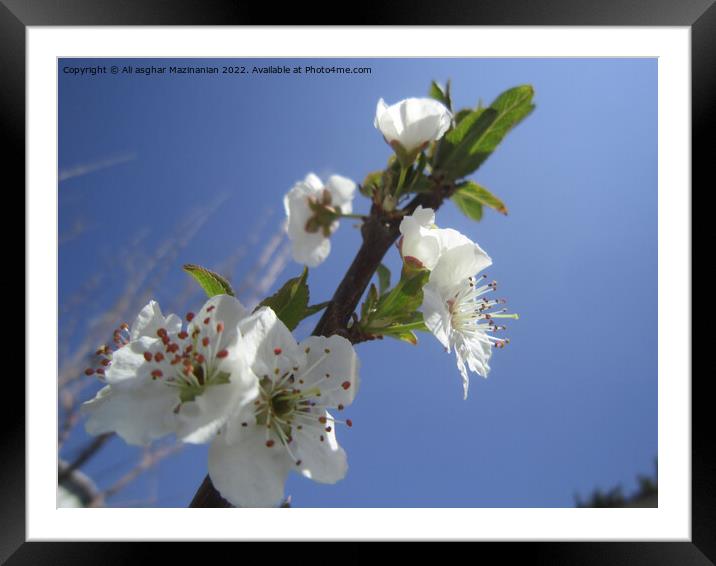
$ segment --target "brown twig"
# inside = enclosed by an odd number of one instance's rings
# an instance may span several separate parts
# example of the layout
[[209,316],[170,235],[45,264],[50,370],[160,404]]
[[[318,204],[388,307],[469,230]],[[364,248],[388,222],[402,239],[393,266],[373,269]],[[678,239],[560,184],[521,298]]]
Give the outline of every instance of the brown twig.
[[[390,248],[398,240],[400,222],[403,216],[412,214],[419,205],[437,210],[454,190],[454,184],[444,184],[438,179],[432,179],[434,183],[434,191],[417,195],[398,214],[386,212],[374,204],[370,215],[363,224],[361,229],[363,242],[357,254],[338,287],[313,332],[313,336],[330,336],[336,334],[352,339],[353,337],[348,324],[361,298],[383,258]],[[220,495],[207,475],[190,503],[190,507],[232,507]]]

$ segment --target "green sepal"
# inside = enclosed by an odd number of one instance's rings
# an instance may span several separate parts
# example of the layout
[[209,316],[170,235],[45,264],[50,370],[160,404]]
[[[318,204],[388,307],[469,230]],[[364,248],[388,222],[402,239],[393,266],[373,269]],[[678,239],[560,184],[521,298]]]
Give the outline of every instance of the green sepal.
[[412,166],[422,151],[427,147],[428,143],[422,145],[409,151],[407,151],[396,139],[389,144],[394,151],[398,162],[406,169]]

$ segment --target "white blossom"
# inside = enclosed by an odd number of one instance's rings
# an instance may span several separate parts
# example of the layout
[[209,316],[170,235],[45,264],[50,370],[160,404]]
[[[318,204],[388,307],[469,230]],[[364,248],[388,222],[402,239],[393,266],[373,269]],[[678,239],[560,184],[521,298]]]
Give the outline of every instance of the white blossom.
[[294,470],[313,480],[324,483],[334,483],[343,478],[347,470],[346,453],[337,443],[335,428],[337,424],[352,425],[351,421],[337,419],[328,409],[340,412],[353,401],[358,389],[358,359],[350,341],[338,336],[308,338],[298,345],[291,333],[270,308],[264,306],[239,324],[243,338],[243,352],[259,379],[260,391],[258,398],[234,416],[209,449],[209,473],[214,485],[224,498],[235,505],[245,507],[266,507],[278,505],[283,497],[285,481],[290,470]]
[[485,276],[477,277],[479,273],[492,264],[492,260],[481,247],[456,230],[438,228],[434,223],[434,211],[418,207],[412,216],[405,217],[401,223],[400,230],[402,234],[400,248],[405,262],[431,270],[428,282],[424,287],[422,309],[426,325],[448,352],[455,350],[458,368],[462,377],[464,394],[466,399],[469,385],[468,370],[484,377],[488,375],[492,346],[503,347],[509,340],[497,338],[492,334],[505,328],[495,323],[495,319],[516,316],[505,314],[504,309],[493,311],[494,307],[503,304],[504,300],[488,299],[482,296],[496,288],[496,282],[484,284]]
[[96,397],[82,405],[82,412],[87,415],[86,430],[93,435],[114,431],[128,443],[146,445],[155,439],[172,433],[185,442],[200,443],[210,440],[235,410],[258,396],[258,383],[241,352],[243,347],[238,323],[249,314],[237,299],[226,295],[218,295],[208,300],[196,317],[189,312],[187,329],[183,331],[181,319],[175,315],[163,316],[158,304],[153,300],[142,309],[131,328],[125,327],[114,334],[120,346],[114,353],[104,348],[106,358],[97,373],[107,385],[97,393]]
[[412,154],[424,148],[429,142],[439,140],[449,128],[452,120],[452,114],[441,102],[428,98],[407,98],[389,107],[381,97],[377,104],[374,126],[379,129],[387,142],[392,146],[397,143],[406,154]]
[[311,267],[316,267],[326,259],[331,250],[330,236],[338,227],[339,223],[337,219],[341,214],[351,214],[356,185],[352,180],[338,175],[331,175],[325,185],[314,173],[309,173],[304,180],[296,183],[284,198],[284,206],[287,217],[286,230],[292,245],[293,260]]
[[466,245],[477,246],[471,240],[456,230],[448,228],[438,228],[435,224],[435,214],[432,208],[423,208],[420,204],[412,214],[403,218],[399,228],[401,235],[399,242],[399,248],[402,256],[405,261],[417,267],[433,270],[441,256],[447,251],[455,247]]

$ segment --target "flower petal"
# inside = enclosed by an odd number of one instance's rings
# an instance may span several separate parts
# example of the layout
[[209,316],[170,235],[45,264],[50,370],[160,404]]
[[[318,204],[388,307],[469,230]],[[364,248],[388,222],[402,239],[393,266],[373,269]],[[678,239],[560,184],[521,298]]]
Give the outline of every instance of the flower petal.
[[143,336],[137,340],[125,345],[113,353],[112,362],[106,372],[105,381],[115,387],[128,388],[134,388],[144,386],[151,378],[152,367],[144,357],[144,353],[148,351],[152,353],[161,349],[161,343],[160,339]]
[[342,213],[349,214],[352,212],[352,203],[357,185],[351,179],[338,175],[331,175],[328,180],[326,186],[332,196],[332,204],[340,207]]
[[460,335],[456,337],[454,347],[457,360],[457,365],[463,381],[464,397],[467,400],[469,382],[468,369],[473,372],[481,376],[486,378],[489,371],[488,361],[491,353],[491,347],[488,340],[480,340]]
[[461,349],[456,348],[456,358],[457,366],[461,375],[463,385],[464,399],[466,400],[468,396],[469,382],[469,378],[465,362],[465,352],[460,350]]
[[312,193],[317,193],[323,190],[323,184],[320,178],[316,174],[312,173],[308,173],[303,182],[304,186]]
[[178,415],[179,419],[177,435],[183,442],[198,444],[207,442],[213,439],[218,432],[236,410],[244,406],[258,395],[258,383],[251,389],[243,389],[235,383],[212,385],[192,401],[183,404]]
[[228,356],[221,361],[215,371],[228,374],[229,383],[216,383],[209,386],[198,396],[193,401],[182,404],[178,417],[179,422],[177,436],[187,443],[203,443],[212,439],[216,434],[233,416],[258,397],[259,392],[258,379],[249,366],[243,346],[245,340],[237,334],[227,348]]
[[295,464],[284,449],[276,444],[270,448],[265,445],[265,427],[252,426],[233,444],[229,444],[220,436],[213,441],[209,450],[209,474],[215,487],[224,498],[235,506],[246,507],[272,507],[280,504],[284,493],[284,485],[289,471]]
[[140,312],[132,325],[130,332],[130,340],[133,341],[143,336],[157,338],[156,332],[159,328],[163,328],[170,332],[179,332],[181,328],[181,320],[178,316],[171,314],[165,318],[162,313],[159,304],[152,299]]
[[426,269],[433,269],[439,258],[441,250],[440,230],[434,227],[435,216],[433,209],[418,206],[412,215],[404,217],[399,228],[402,235],[400,250],[403,258],[412,257],[418,260]]
[[320,388],[322,401],[328,406],[336,407],[340,404],[344,406],[351,404],[359,389],[359,360],[351,342],[337,334],[327,338],[312,336],[303,341],[300,346],[301,350],[306,352],[306,363],[302,367],[300,376],[305,382],[304,389],[309,389],[315,386]]
[[284,207],[287,217],[286,230],[291,240],[296,239],[308,234],[306,231],[306,224],[312,214],[308,204],[309,198],[314,198],[319,197],[323,189],[323,184],[319,178],[313,173],[309,173],[304,180],[296,183],[284,197]]
[[462,245],[466,245],[470,244],[475,245],[468,237],[456,230],[450,228],[438,229],[437,232],[440,242],[441,248],[441,253],[444,253],[452,249]]
[[314,192],[304,185],[298,185],[291,190],[284,198],[284,206],[287,217],[286,231],[290,239],[294,239],[307,234],[306,229],[306,225],[312,214],[308,202],[309,197],[316,196]]
[[471,242],[466,244],[459,245],[442,253],[430,276],[429,281],[433,283],[443,292],[447,289],[451,289],[490,265],[493,260],[476,244]]
[[255,409],[254,403],[249,403],[235,411],[226,423],[221,432],[222,437],[224,442],[228,444],[234,444],[246,433],[252,429],[248,425],[254,426],[256,422]]
[[427,142],[438,140],[445,134],[452,121],[452,115],[448,109],[438,101],[427,98],[408,98],[390,106],[386,106],[382,98],[378,104],[374,123],[389,143],[395,141],[399,142],[406,152],[410,153]]
[[330,254],[331,246],[330,240],[324,237],[319,233],[312,234],[304,233],[305,234],[292,242],[292,256],[295,261],[312,268],[316,267],[322,263]]
[[[237,334],[239,322],[250,314],[237,298],[229,295],[224,294],[214,296],[207,300],[202,308],[189,325],[188,332],[190,336],[195,329],[212,339],[211,347],[215,353],[230,346]],[[223,330],[218,332],[217,327],[219,323],[223,323]],[[213,343],[218,339],[218,344]]]
[[403,258],[410,257],[417,259],[426,269],[433,270],[440,256],[440,244],[437,231],[424,228],[419,228],[418,232],[409,236],[405,236],[401,244],[401,253]]
[[379,129],[385,139],[389,142],[396,140],[399,140],[400,135],[402,132],[402,123],[399,118],[399,116],[395,116],[383,99],[381,98],[378,102],[376,110],[376,116],[374,122],[374,126]]
[[129,444],[140,445],[147,445],[153,440],[174,432],[176,425],[176,417],[173,410],[179,403],[179,397],[175,390],[161,383],[149,382],[144,387],[128,390],[119,390],[108,385],[97,393],[96,397],[81,406],[81,413],[89,417],[84,426],[87,432],[94,435],[110,432],[115,432]]
[[268,307],[261,307],[249,317],[241,321],[239,325],[242,337],[241,346],[241,352],[254,373],[261,379],[265,375],[275,379],[274,371],[277,367],[277,356],[282,356],[281,365],[285,367],[303,366],[305,362],[305,354],[299,348],[293,336],[283,322],[278,319],[274,311]]
[[424,296],[422,308],[425,323],[428,328],[448,351],[450,351],[451,316],[447,306],[446,300],[439,292],[435,285],[429,283],[424,286],[423,291]]
[[335,424],[331,415],[327,411],[325,415],[331,430],[327,431],[322,428],[316,431],[317,427],[306,427],[301,431],[296,431],[296,450],[301,461],[300,470],[304,476],[321,483],[335,483],[345,477],[348,468],[346,452],[338,445],[335,435]]
[[435,211],[431,208],[425,208],[421,205],[419,205],[414,211],[411,216],[407,217],[412,219],[420,225],[424,227],[432,227],[435,223]]
[[465,352],[463,356],[468,365],[469,369],[482,377],[486,378],[490,370],[489,361],[492,351],[492,346],[485,335],[482,340],[477,337],[479,336],[465,336],[463,340]]
[[376,114],[374,120],[374,127],[379,128],[379,123],[382,116],[384,114],[388,107],[386,103],[383,98],[380,98],[377,104],[376,109]]
[[[287,217],[285,228],[292,243],[292,255],[294,260],[310,267],[316,267],[326,259],[330,252],[331,246],[322,228],[315,227],[317,231],[308,232],[306,228],[309,221],[315,215],[309,205],[309,199],[313,198],[322,202],[324,189],[328,190],[332,198],[332,204],[340,207],[343,213],[350,213],[352,209],[352,201],[356,186],[354,182],[342,176],[334,175],[330,177],[325,188],[319,177],[310,172],[303,181],[296,184],[284,197],[284,206]],[[335,231],[340,223],[334,220],[328,228],[329,234]]]

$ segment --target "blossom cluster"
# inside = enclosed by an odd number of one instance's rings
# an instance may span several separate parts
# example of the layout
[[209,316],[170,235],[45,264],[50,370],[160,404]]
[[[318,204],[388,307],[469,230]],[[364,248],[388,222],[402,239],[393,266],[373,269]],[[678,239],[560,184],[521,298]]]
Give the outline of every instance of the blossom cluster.
[[[479,274],[493,263],[491,258],[480,246],[454,229],[436,227],[434,210],[420,206],[411,214],[404,217],[400,225],[400,250],[406,265],[430,270],[429,281],[423,289],[424,297],[422,309],[426,326],[449,352],[454,349],[466,399],[469,385],[468,370],[487,378],[492,347],[504,347],[510,340],[497,338],[496,333],[505,328],[494,321],[502,317],[514,317],[498,307],[505,302],[500,299],[489,299],[485,296],[496,288],[496,282],[485,282],[486,276]],[[356,183],[334,174],[324,186],[315,174],[311,173],[303,181],[298,183],[289,191],[284,200],[287,222],[287,233],[292,242],[294,260],[314,268],[328,257],[330,250],[330,237],[337,228],[340,211],[351,212]],[[440,140],[452,124],[453,114],[441,103],[432,99],[409,98],[389,107],[382,98],[378,101],[374,123],[401,162],[408,165],[432,142]],[[328,213],[323,209],[325,221],[321,225],[321,210],[317,202],[327,203]]]
[[311,337],[298,344],[284,324],[268,306],[249,313],[238,300],[228,294],[211,297],[197,314],[187,313],[185,329],[177,315],[164,316],[154,300],[142,309],[131,328],[125,328],[120,347],[113,352],[105,349],[105,362],[96,370],[105,385],[92,400],[83,405],[88,433],[115,432],[130,444],[143,445],[171,433],[186,443],[209,443],[209,476],[222,496],[236,506],[274,506],[282,501],[284,481],[292,469],[315,481],[333,483],[341,479],[347,471],[346,455],[336,441],[335,424],[351,424],[351,420],[338,419],[328,411],[340,412],[352,402],[359,386],[358,359],[351,343],[341,336]]
[[[267,303],[250,312],[230,293],[213,293],[197,314],[188,313],[184,321],[174,314],[164,316],[158,304],[152,300],[141,311],[131,327],[126,324],[115,332],[116,349],[103,348],[101,366],[87,371],[98,376],[105,386],[83,406],[88,433],[115,432],[130,444],[144,445],[170,434],[185,443],[210,443],[208,467],[212,482],[221,495],[235,506],[274,506],[282,501],[286,479],[291,469],[317,482],[335,483],[347,474],[347,456],[336,440],[336,425],[352,426],[352,421],[337,417],[355,399],[359,384],[359,361],[351,341],[341,336],[312,336],[298,343],[285,323]],[[418,271],[424,275],[419,311],[401,314],[416,315],[448,352],[454,351],[467,398],[470,371],[486,378],[493,347],[502,347],[508,342],[494,335],[503,328],[494,321],[506,315],[501,300],[486,297],[497,285],[479,274],[493,262],[480,246],[456,230],[435,226],[435,210],[418,206],[394,212],[400,220],[398,245],[406,277]],[[341,218],[357,216],[352,214],[357,183],[340,175],[331,175],[325,183],[311,172],[285,194],[286,228],[295,261],[315,268],[329,257],[331,241]],[[412,168],[419,155],[454,126],[454,114],[438,100],[409,98],[389,107],[381,98],[377,106],[374,124],[394,152],[400,178],[392,196],[396,201],[410,169],[412,184],[421,172]]]

